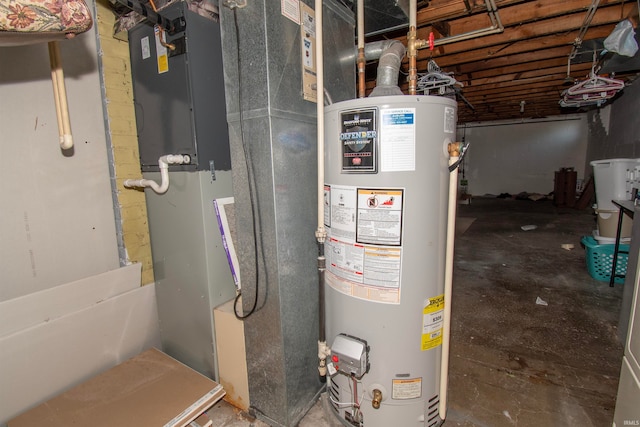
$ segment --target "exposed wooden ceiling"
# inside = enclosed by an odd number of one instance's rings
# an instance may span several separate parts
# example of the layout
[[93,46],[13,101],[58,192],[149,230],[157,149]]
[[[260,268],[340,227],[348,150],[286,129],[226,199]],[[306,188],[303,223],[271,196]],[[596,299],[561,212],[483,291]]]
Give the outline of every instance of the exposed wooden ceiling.
[[[429,60],[433,59],[443,72],[452,72],[455,79],[462,83],[461,93],[468,103],[459,98],[459,123],[466,122],[543,117],[585,111],[578,108],[562,108],[559,104],[562,91],[572,86],[567,80],[568,61],[573,49],[578,54],[571,60],[570,77],[581,81],[588,77],[592,69],[594,49],[599,60],[605,58],[600,55],[602,40],[610,34],[617,23],[630,17],[637,22],[638,12],[636,0],[628,0],[495,0],[498,16],[504,28],[502,32],[439,45],[432,50],[428,48],[418,50],[418,73],[426,73]],[[433,0],[418,2],[417,25],[417,38],[427,40],[433,31],[436,42],[444,37],[462,34],[492,26],[485,0]],[[407,45],[406,29],[368,37],[367,42],[382,39],[397,39]],[[367,64],[367,92],[374,88],[376,62]],[[407,78],[408,64],[406,58],[401,68],[400,85],[404,93],[408,91]],[[615,74],[615,78],[629,82],[634,80],[639,69]],[[583,32],[582,41],[578,37]]]

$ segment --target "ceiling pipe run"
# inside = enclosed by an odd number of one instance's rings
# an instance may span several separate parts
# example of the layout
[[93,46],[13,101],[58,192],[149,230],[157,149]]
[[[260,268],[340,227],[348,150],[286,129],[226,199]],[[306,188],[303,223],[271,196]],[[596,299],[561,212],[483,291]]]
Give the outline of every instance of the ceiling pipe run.
[[[430,46],[429,40],[417,39],[416,32],[417,9],[416,0],[410,0],[410,24],[409,31],[407,35],[408,45],[407,49],[409,58],[409,94],[413,95],[416,93],[417,73],[417,69],[416,65],[417,59],[417,50],[425,48]],[[494,0],[485,0],[485,4],[489,18],[492,26],[482,29],[475,30],[460,34],[445,37],[434,40],[431,46],[435,47],[451,43],[504,32],[504,27],[499,16],[498,9]]]

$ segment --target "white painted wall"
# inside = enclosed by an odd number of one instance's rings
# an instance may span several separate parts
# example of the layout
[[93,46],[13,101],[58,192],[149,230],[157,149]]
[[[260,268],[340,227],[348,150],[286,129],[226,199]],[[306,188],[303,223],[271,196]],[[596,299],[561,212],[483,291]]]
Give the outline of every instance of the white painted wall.
[[116,234],[116,216],[113,209],[111,182],[96,41],[96,26],[87,33],[60,43],[75,147],[72,152],[61,153],[50,76],[47,44],[17,47],[0,47],[0,411],[0,425],[19,413],[97,373],[103,371],[151,346],[160,346],[154,285],[140,287],[140,265],[120,267]]
[[72,153],[63,153],[60,149],[49,64],[47,44],[16,47],[0,47],[0,193],[0,272],[0,302],[113,269],[119,268],[114,216],[107,156],[107,147],[97,57],[95,34],[93,30],[71,40],[60,42],[75,147]]
[[574,167],[580,180],[584,178],[588,128],[585,115],[575,115],[565,119],[518,122],[502,122],[471,124],[458,128],[458,140],[464,139],[471,144],[465,160],[465,176],[468,181],[468,192],[473,195],[480,196],[487,194],[497,195],[502,193],[517,194],[521,192],[548,194],[554,190],[554,172],[563,167]]

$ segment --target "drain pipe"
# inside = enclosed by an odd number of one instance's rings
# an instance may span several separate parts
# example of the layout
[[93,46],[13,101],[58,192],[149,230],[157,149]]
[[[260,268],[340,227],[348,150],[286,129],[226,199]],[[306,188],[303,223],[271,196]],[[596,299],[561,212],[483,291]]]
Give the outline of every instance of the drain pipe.
[[124,181],[124,186],[127,188],[145,188],[149,187],[158,194],[163,194],[169,189],[169,181],[168,166],[171,164],[189,164],[191,159],[189,155],[179,155],[169,154],[159,158],[158,163],[161,175],[161,183],[159,186],[155,181],[146,179],[135,180],[129,179]]
[[[318,95],[316,104],[317,108],[317,162],[318,166],[317,175],[317,229],[315,233],[318,246],[317,266],[318,270],[319,322],[318,355],[319,361],[318,370],[321,377],[326,377],[326,358],[331,354],[326,342],[325,323],[325,285],[324,287],[326,261],[324,253],[324,245],[327,233],[324,227],[324,104]],[[315,0],[316,49],[317,94],[324,94],[323,40],[323,21],[322,0]]]
[[444,278],[445,282],[444,293],[444,319],[442,335],[442,349],[441,362],[439,404],[439,416],[443,421],[446,417],[447,405],[448,373],[450,346],[451,310],[451,302],[453,274],[454,241],[455,233],[455,224],[457,201],[457,193],[458,171],[459,160],[463,146],[460,142],[448,143],[449,161],[450,168],[448,202],[447,231],[445,255],[445,274]]
[[379,62],[377,70],[376,86],[369,96],[373,97],[377,96],[398,95],[404,95],[398,85],[398,78],[400,66],[407,50],[402,43],[396,40],[385,40],[383,41],[368,43],[365,47],[365,57],[368,59],[375,59],[379,58]]
[[364,0],[357,0],[357,30],[358,38],[357,36],[358,46],[357,66],[358,72],[358,98],[365,98],[365,69],[366,65],[365,52],[364,25]]

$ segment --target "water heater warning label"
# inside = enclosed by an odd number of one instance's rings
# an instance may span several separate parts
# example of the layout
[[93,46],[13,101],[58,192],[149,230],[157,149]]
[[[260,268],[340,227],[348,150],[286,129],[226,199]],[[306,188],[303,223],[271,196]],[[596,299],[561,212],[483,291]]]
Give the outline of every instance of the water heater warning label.
[[428,299],[423,310],[422,342],[421,349],[423,351],[429,350],[442,344],[442,332],[444,320],[444,294]]
[[422,394],[422,378],[416,378],[412,379],[396,379],[392,380],[392,399],[399,400],[420,398]]
[[327,284],[337,291],[360,299],[383,303],[400,304],[400,284],[402,253],[401,245],[404,189],[367,189],[348,186],[325,185],[324,192],[325,218],[328,234],[326,255],[327,259]]
[[394,190],[366,189],[358,188],[357,236],[355,241],[363,243],[399,246],[401,244],[402,228],[403,196],[403,190]]

